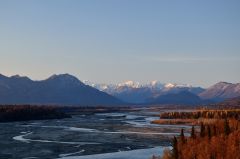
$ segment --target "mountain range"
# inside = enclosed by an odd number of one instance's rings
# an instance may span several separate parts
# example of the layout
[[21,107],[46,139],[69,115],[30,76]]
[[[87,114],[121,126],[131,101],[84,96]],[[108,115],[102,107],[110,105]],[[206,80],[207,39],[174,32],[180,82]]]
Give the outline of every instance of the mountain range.
[[158,81],[154,81],[144,84],[140,84],[139,82],[129,81],[117,84],[98,84],[87,81],[82,82],[74,76],[67,74],[53,75],[45,80],[35,81],[30,79],[30,78],[17,75],[9,77],[0,74],[0,104],[43,104],[66,105],[96,106],[104,105],[115,106],[113,105],[136,104],[173,104],[196,105],[222,101],[228,99],[240,96],[240,83],[235,84],[224,82],[220,82],[208,88],[195,87],[187,84],[175,84],[169,83],[165,84]]
[[222,101],[226,99],[234,98],[235,97],[239,97],[240,95],[240,83],[233,84],[231,83],[224,82],[220,82],[210,87],[204,91],[199,94],[199,98],[200,97],[203,99],[210,99],[216,101]]
[[67,74],[62,74],[60,75],[54,75],[50,77],[45,80],[38,81],[34,81],[26,77],[22,77],[18,75],[7,77],[0,74],[0,104],[38,104],[67,105],[83,105],[87,106],[106,105],[120,105],[124,103],[116,98],[106,93],[105,93],[83,83],[75,77],[71,75]]
[[196,87],[186,84],[179,84],[167,83],[165,84],[158,81],[153,81],[145,84],[141,84],[138,82],[131,81],[127,81],[123,83],[115,84],[98,84],[92,83],[88,81],[83,81],[84,83],[102,91],[103,91],[120,99],[123,101],[130,103],[137,103],[139,104],[143,103],[166,104],[205,104],[209,103],[220,102],[224,100],[240,96],[240,83],[235,84],[224,82],[220,82],[208,88]]
[[192,87],[191,85],[175,84],[170,83],[164,84],[158,81],[153,81],[146,84],[141,84],[138,82],[131,81],[127,81],[123,83],[115,84],[109,84],[111,85],[105,84],[98,84],[92,83],[88,81],[83,81],[84,83],[114,96],[126,102],[131,103],[145,103],[149,102],[150,99],[156,98],[163,95],[170,94],[174,94],[179,93],[183,91],[187,91],[196,95],[204,91],[204,89],[200,87]]

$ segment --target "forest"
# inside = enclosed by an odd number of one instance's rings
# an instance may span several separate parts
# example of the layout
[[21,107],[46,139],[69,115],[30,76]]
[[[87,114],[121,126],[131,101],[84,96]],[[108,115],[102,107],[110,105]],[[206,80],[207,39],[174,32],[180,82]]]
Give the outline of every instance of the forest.
[[[204,122],[202,122],[198,125],[201,131],[197,132],[195,127],[193,125],[191,131],[191,135],[187,137],[184,133],[184,129],[182,129],[180,135],[172,139],[172,150],[166,149],[162,157],[153,156],[152,159],[240,159],[240,123],[239,118],[240,110],[202,110],[204,111],[190,112],[180,112],[164,113],[163,116],[165,118],[172,118],[170,119],[177,118],[185,119],[189,118],[192,119],[205,118]],[[207,122],[208,118],[213,122]],[[217,120],[211,120],[213,118]]]
[[203,109],[199,110],[191,112],[165,112],[160,115],[160,118],[163,119],[197,119],[201,118],[214,119],[218,119],[231,118],[240,119],[240,109],[228,109],[216,110]]
[[24,105],[14,105],[16,106],[10,105],[3,105],[1,106],[0,107],[0,122],[4,122],[23,121],[34,120],[53,119],[60,119],[70,117],[72,116],[68,115],[56,107],[52,106],[42,106]]

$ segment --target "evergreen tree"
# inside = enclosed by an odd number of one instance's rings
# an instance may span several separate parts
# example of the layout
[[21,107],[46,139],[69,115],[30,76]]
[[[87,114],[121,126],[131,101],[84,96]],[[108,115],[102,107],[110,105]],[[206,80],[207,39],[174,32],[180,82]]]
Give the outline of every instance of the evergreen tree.
[[211,129],[209,125],[208,124],[207,129],[208,139],[211,139]]
[[191,138],[195,139],[196,135],[195,134],[195,130],[194,126],[192,126],[191,133]]
[[173,158],[174,159],[178,159],[178,142],[176,137],[174,136],[172,143],[172,147],[173,147],[172,151],[172,155],[174,156],[172,156]]
[[185,143],[185,142],[184,129],[181,129],[180,137],[181,141],[181,143]]
[[213,127],[213,131],[212,135],[215,136],[217,135],[217,130],[215,124]]
[[224,133],[225,135],[229,135],[230,131],[230,129],[229,124],[227,119],[225,119],[224,122]]
[[201,121],[200,130],[200,136],[203,137],[205,136],[205,127]]

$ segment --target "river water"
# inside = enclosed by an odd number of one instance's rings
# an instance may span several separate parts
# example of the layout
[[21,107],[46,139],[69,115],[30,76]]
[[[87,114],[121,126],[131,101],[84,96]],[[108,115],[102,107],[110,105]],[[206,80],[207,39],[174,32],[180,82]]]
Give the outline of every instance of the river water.
[[137,159],[149,159],[153,154],[157,155],[161,155],[164,148],[169,147],[171,138],[175,135],[179,134],[181,128],[189,130],[191,126],[177,125],[162,125],[150,124],[151,120],[160,119],[154,115],[154,112],[149,112],[145,110],[132,112],[95,113],[88,115],[75,115],[71,118],[55,120],[30,121],[26,122],[0,123],[0,159],[48,159],[52,158],[73,159]]

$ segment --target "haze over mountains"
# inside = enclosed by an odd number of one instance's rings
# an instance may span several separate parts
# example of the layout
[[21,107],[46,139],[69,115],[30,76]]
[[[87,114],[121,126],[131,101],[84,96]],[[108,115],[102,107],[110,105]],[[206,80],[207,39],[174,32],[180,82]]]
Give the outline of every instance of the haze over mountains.
[[223,100],[240,96],[240,83],[235,84],[223,82],[220,82],[206,89],[199,87],[194,87],[190,85],[182,85],[169,83],[165,84],[158,81],[153,81],[146,84],[141,84],[138,82],[129,81],[118,84],[97,84],[86,81],[81,82],[80,80],[73,76],[68,74],[63,74],[59,75],[54,75],[44,80],[38,81],[34,81],[27,77],[23,77],[18,75],[7,77],[3,75],[0,75],[0,104],[45,104],[68,105],[94,106],[101,105],[107,105],[111,106],[129,104],[177,104],[192,105],[205,104],[213,102],[218,102]]

